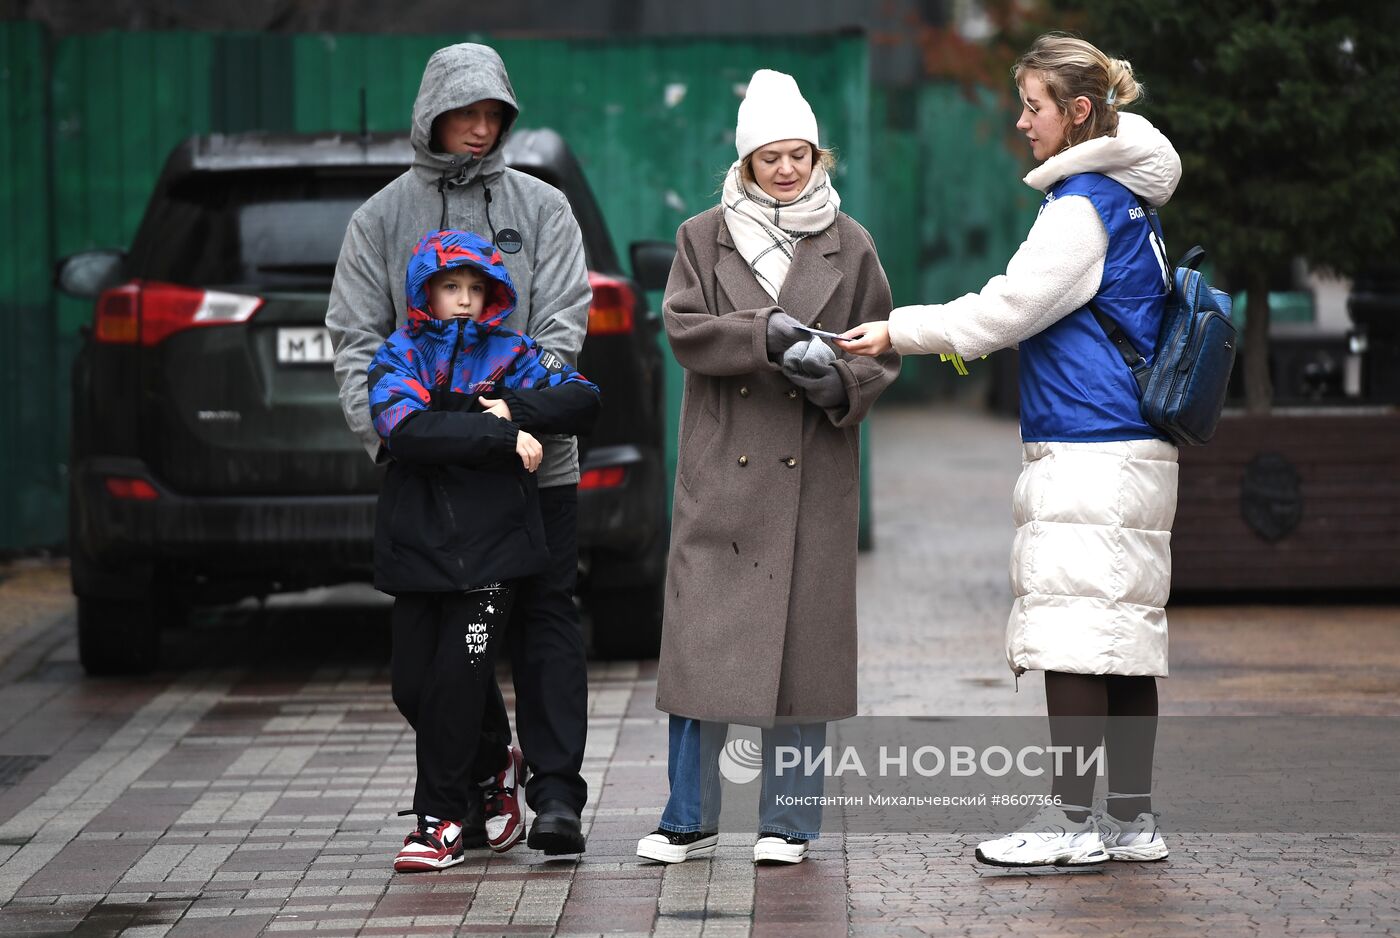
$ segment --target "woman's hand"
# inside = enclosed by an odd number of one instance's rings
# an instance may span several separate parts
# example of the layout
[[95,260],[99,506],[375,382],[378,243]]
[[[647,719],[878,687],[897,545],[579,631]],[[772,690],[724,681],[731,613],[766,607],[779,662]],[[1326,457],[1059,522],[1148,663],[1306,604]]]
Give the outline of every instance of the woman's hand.
[[496,399],[491,399],[481,395],[478,399],[485,412],[497,416],[498,418],[510,421],[512,417],[509,407],[504,400]]
[[836,354],[821,338],[813,337],[792,345],[782,358],[782,370],[789,381],[804,391],[808,400],[817,406],[825,408],[838,408],[846,403],[847,397],[842,377],[835,367]]
[[532,473],[537,470],[541,462],[543,450],[542,446],[536,438],[526,431],[520,430],[517,435],[516,446],[516,451],[522,460],[522,464],[526,470]]
[[890,340],[888,323],[883,321],[870,321],[854,327],[835,340],[841,349],[855,354],[874,357],[892,350],[892,344]]
[[781,362],[785,352],[797,342],[811,338],[810,333],[805,332],[800,322],[783,311],[775,311],[769,315],[766,330],[766,346],[769,359],[774,362]]

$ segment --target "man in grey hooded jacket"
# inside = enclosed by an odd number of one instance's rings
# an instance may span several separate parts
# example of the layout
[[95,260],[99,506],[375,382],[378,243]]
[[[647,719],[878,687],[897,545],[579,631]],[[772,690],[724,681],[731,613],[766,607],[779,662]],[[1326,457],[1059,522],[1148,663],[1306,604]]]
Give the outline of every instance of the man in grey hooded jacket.
[[[427,63],[413,110],[411,138],[415,156],[412,167],[368,200],[352,217],[338,261],[326,320],[335,348],[335,370],[346,420],[377,462],[387,459],[370,418],[366,370],[378,347],[406,318],[405,273],[413,245],[427,232],[448,228],[478,232],[495,241],[518,292],[518,307],[504,325],[533,337],[542,348],[576,364],[584,340],[591,297],[580,229],[564,196],[553,187],[504,165],[503,147],[519,110],[504,64],[493,48],[466,42],[437,50]],[[537,815],[527,845],[551,854],[581,852],[585,846],[578,819],[588,793],[581,772],[587,725],[586,660],[573,597],[577,566],[577,445],[573,437],[543,437],[544,456],[538,472],[541,506],[551,558],[548,571],[521,584],[509,634],[519,736],[532,774],[528,802]],[[481,751],[492,761],[505,761],[510,730],[498,687],[492,687]],[[477,778],[504,769],[478,761]]]

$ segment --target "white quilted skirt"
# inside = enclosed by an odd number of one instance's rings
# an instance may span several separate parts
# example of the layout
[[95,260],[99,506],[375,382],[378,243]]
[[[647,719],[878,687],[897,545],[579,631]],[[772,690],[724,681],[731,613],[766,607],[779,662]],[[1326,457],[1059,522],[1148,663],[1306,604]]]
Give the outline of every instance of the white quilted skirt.
[[1099,443],[1023,443],[1023,467],[1012,502],[1016,528],[1010,570],[1015,599],[1007,627],[1007,661],[1013,671],[1052,670],[1072,673],[1168,676],[1167,604],[1171,578],[1170,532],[1176,510],[1178,471],[1176,446],[1154,439]]

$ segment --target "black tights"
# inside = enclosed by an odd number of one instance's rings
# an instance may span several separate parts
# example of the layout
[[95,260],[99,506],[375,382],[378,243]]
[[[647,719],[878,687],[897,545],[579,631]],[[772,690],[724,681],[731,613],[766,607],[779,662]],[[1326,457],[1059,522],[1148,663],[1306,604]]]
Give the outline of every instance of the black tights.
[[[1115,817],[1128,821],[1151,808],[1150,797],[1158,711],[1155,677],[1143,676],[1093,675],[1046,671],[1045,682],[1052,745],[1073,747],[1054,778],[1052,792],[1065,805],[1090,806],[1096,776],[1087,770],[1079,775],[1076,749],[1088,753],[1103,742],[1106,749],[1110,791],[1145,797],[1109,799],[1108,808]],[[1083,812],[1066,812],[1074,821],[1082,820]]]

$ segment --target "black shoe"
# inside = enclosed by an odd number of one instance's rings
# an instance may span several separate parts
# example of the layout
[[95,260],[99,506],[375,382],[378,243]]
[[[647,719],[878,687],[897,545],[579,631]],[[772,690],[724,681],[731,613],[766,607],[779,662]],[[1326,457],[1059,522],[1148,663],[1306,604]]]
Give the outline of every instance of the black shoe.
[[793,864],[802,862],[808,852],[808,843],[805,839],[791,837],[771,831],[762,831],[758,836],[754,850],[754,863],[769,862]]
[[718,841],[718,833],[701,831],[681,833],[659,829],[643,838],[638,843],[637,853],[639,857],[665,863],[680,863],[692,858],[712,856],[715,852]]
[[539,850],[549,856],[585,853],[586,842],[581,830],[581,823],[578,813],[563,801],[551,800],[542,803],[535,809],[536,815],[527,839],[527,847]]
[[773,838],[782,840],[788,844],[794,845],[808,842],[802,838],[790,837],[783,834],[770,831],[763,831],[758,834],[758,839],[769,838]]

